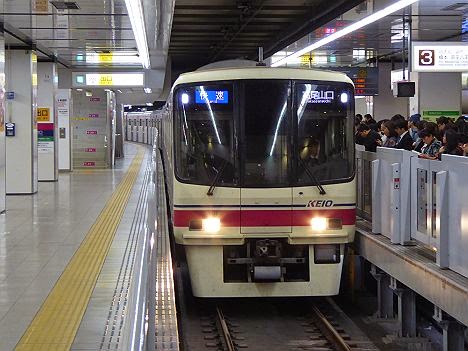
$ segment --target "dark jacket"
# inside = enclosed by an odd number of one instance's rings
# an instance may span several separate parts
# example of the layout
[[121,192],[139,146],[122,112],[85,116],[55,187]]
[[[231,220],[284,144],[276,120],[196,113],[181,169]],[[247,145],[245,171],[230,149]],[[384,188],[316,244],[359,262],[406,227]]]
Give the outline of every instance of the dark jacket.
[[410,151],[413,149],[413,143],[414,141],[409,132],[407,132],[397,143],[395,146],[395,148],[400,149],[404,149]]
[[370,130],[368,134],[365,138],[362,138],[362,145],[364,145],[366,151],[376,152],[376,148],[380,145],[377,142],[377,140],[381,140],[380,134],[374,130]]

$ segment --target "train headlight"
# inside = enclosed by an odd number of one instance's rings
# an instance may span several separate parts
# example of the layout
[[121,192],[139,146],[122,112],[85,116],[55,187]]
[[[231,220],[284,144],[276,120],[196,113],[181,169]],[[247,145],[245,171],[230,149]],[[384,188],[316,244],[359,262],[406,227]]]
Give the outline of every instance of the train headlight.
[[322,231],[327,229],[327,219],[323,217],[315,217],[311,219],[311,226],[314,231]]
[[221,228],[221,223],[219,218],[215,217],[209,217],[202,220],[202,224],[203,230],[209,233],[218,233]]
[[181,100],[182,104],[187,104],[189,101],[189,95],[187,93],[183,93],[181,96]]
[[341,93],[340,97],[341,103],[347,103],[348,101],[348,94],[344,92],[342,93]]

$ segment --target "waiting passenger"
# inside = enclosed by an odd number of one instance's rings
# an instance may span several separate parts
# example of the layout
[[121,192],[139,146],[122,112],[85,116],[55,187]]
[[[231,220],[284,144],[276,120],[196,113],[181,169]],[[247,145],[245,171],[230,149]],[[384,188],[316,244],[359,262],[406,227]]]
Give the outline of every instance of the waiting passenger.
[[418,129],[416,125],[416,123],[420,121],[421,115],[419,114],[415,114],[411,115],[408,121],[408,126],[410,134],[412,137],[414,142],[416,142],[419,137],[418,136]]
[[439,149],[439,154],[445,154],[462,156],[464,152],[463,149],[463,145],[462,145],[460,136],[456,131],[452,129],[448,129],[445,133],[443,137],[443,146]]
[[386,136],[383,129],[384,127],[384,123],[388,122],[390,120],[386,119],[384,119],[377,122],[377,130],[380,134],[383,145],[384,144],[386,140]]
[[[413,145],[413,149],[414,151],[421,152],[421,150],[424,144],[424,141],[419,136]],[[420,121],[415,124],[415,125],[417,132],[418,132],[424,129],[427,122],[423,121]]]
[[435,137],[431,131],[427,129],[423,129],[423,130],[419,132],[419,137],[424,141],[424,145],[421,150],[421,154],[418,156],[421,158],[434,160],[438,158],[438,154],[440,149],[442,145],[440,141]]
[[395,114],[391,119],[391,121],[395,122],[401,120],[405,120],[405,116],[404,118],[401,114]]
[[397,141],[395,148],[400,149],[404,149],[410,151],[413,149],[413,139],[410,135],[408,131],[408,124],[406,120],[404,119],[399,119],[394,122],[395,133],[396,132],[398,136]]
[[360,139],[360,144],[364,146],[365,146],[365,151],[377,152],[376,151],[377,146],[380,146],[379,141],[381,144],[381,139],[379,133],[375,132],[377,131],[371,130],[368,126],[364,124],[360,124],[357,130],[357,134],[359,135]]
[[436,119],[437,126],[438,128],[439,136],[443,136],[446,130],[451,129],[456,129],[456,127],[455,125],[450,118],[444,116],[440,116],[440,117]]
[[383,124],[383,129],[385,136],[385,140],[383,141],[381,146],[391,148],[395,147],[397,140],[398,135],[395,131],[394,127],[394,123],[392,121],[388,121]]

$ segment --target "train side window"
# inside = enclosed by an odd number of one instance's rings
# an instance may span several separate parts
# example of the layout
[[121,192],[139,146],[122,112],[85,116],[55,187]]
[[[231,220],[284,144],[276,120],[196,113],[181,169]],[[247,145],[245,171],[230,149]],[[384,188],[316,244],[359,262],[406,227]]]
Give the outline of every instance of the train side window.
[[195,86],[186,86],[179,88],[175,94],[176,117],[175,126],[175,150],[176,174],[181,181],[189,183],[204,185],[210,185],[220,171],[218,186],[232,186],[237,184],[238,179],[235,155],[234,130],[234,109],[232,84],[209,84],[203,85],[199,83]]

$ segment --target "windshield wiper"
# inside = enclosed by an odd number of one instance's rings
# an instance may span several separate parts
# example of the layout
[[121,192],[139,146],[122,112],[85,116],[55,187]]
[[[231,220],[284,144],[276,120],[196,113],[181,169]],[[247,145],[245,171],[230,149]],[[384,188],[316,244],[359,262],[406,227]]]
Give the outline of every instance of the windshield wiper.
[[318,179],[314,174],[314,173],[310,171],[310,170],[304,161],[299,157],[298,159],[305,170],[305,171],[310,178],[315,184],[319,191],[320,196],[321,195],[325,195],[326,193],[325,189],[323,187]]
[[216,186],[224,171],[228,162],[227,160],[224,160],[224,162],[214,178],[207,193],[208,196],[212,196],[216,187]]

